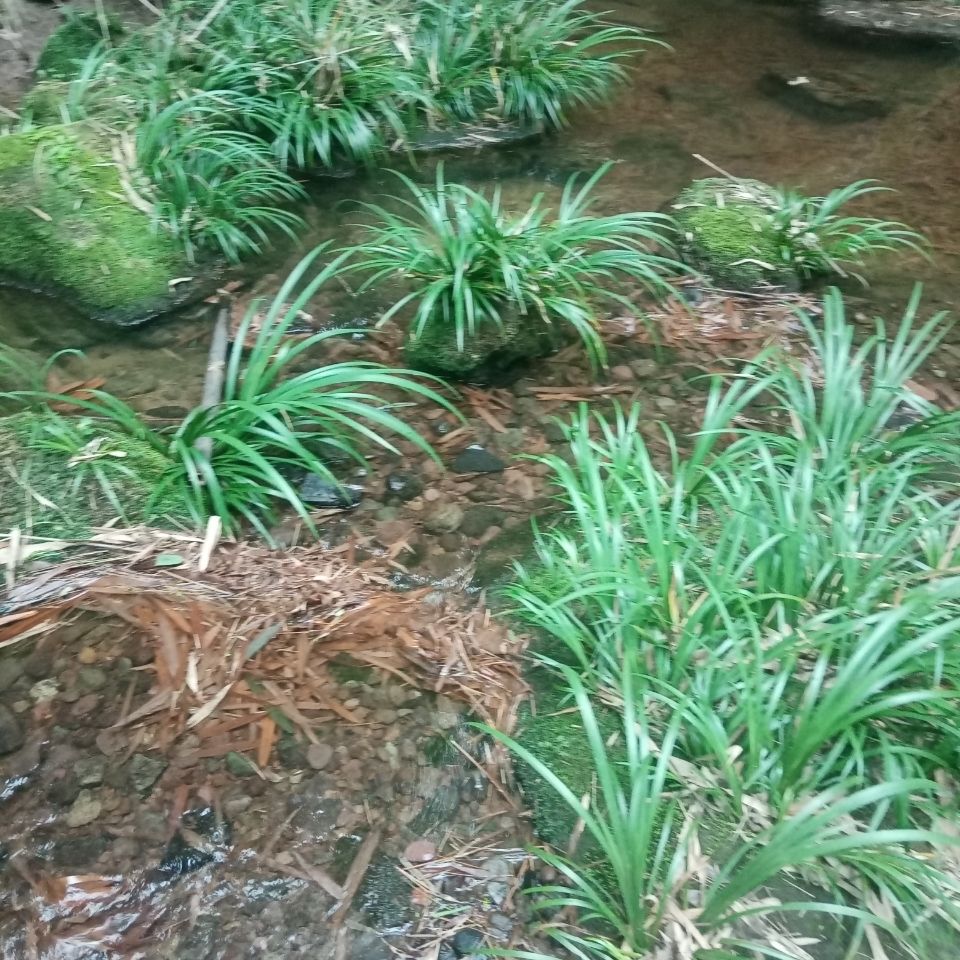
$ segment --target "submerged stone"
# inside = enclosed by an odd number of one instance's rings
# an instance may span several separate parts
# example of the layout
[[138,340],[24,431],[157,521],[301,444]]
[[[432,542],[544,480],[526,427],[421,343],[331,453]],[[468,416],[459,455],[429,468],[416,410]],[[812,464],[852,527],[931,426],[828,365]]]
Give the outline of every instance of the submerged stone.
[[768,70],[760,80],[760,90],[795,112],[822,122],[856,122],[879,118],[889,113],[891,107],[866,82],[853,75],[837,71],[817,70],[814,74],[786,67]]
[[79,124],[48,126],[0,137],[0,282],[62,297],[87,316],[123,325],[137,323],[168,310],[196,292],[187,284],[170,285],[172,280],[189,275],[185,259],[172,237],[154,229],[149,217],[126,201],[123,179],[106,143]]
[[223,861],[232,842],[232,828],[229,822],[220,817],[212,807],[206,807],[185,812],[180,823],[189,833],[190,841],[180,829],[171,838],[161,862],[155,872],[159,879],[171,880],[211,863]]
[[749,290],[766,285],[797,289],[800,279],[794,269],[782,261],[777,235],[773,231],[770,215],[777,205],[771,187],[759,181],[746,179],[708,178],[694,181],[671,204],[680,232],[680,253],[685,262],[708,277],[718,286],[741,290]]

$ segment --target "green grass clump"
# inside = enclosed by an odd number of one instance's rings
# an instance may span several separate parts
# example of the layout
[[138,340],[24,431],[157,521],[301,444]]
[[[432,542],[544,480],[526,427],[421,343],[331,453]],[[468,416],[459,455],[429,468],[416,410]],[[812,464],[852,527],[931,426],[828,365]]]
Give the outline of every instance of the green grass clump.
[[447,183],[439,167],[435,189],[427,190],[398,174],[410,198],[397,201],[403,212],[380,206],[370,208],[379,222],[368,228],[368,238],[355,248],[361,268],[371,274],[364,286],[401,279],[409,289],[383,314],[382,323],[406,312],[411,313],[408,351],[450,374],[473,376],[498,356],[503,361],[542,354],[558,344],[578,337],[595,366],[605,363],[605,350],[597,329],[597,308],[602,303],[629,304],[621,289],[626,281],[665,296],[673,290],[666,277],[683,268],[658,248],[670,248],[672,229],[670,218],[654,213],[591,214],[592,191],[609,164],[583,182],[570,178],[555,209],[548,208],[542,195],[536,196],[525,211],[513,214],[504,209],[499,188],[491,197],[462,185]]
[[[950,329],[941,314],[921,323],[917,294],[900,322],[856,345],[838,292],[825,300],[822,327],[803,316],[811,352],[803,361],[771,351],[727,383],[713,383],[701,428],[682,443],[665,430],[667,457],[655,456],[640,430],[640,407],[607,418],[584,411],[567,426],[572,457],[541,457],[553,474],[564,519],[536,536],[536,560],[506,592],[518,616],[566,654],[551,664],[576,702],[587,737],[596,794],[584,804],[581,771],[571,779],[567,763],[542,757],[522,736],[510,746],[584,823],[609,868],[606,876],[548,849],[544,855],[569,884],[546,891],[550,904],[577,906],[579,923],[548,924],[548,931],[577,956],[609,960],[680,949],[682,930],[672,923],[679,911],[689,919],[689,956],[698,960],[753,954],[780,958],[800,956],[795,911],[838,917],[848,956],[883,957],[891,946],[913,958],[932,929],[960,934],[960,893],[944,849],[956,843],[941,827],[956,817],[950,784],[960,778],[960,736],[955,723],[960,687],[960,579],[956,577],[960,505],[960,412],[942,412],[910,390],[911,379]],[[706,815],[731,829],[715,855],[706,852]],[[611,707],[619,711],[623,732],[613,738],[599,719]],[[781,898],[798,888],[797,903]]]
[[34,536],[71,539],[87,537],[91,529],[119,519],[127,527],[149,522],[161,525],[186,521],[182,506],[175,501],[152,500],[153,487],[171,467],[167,459],[150,445],[87,418],[65,418],[50,412],[27,412],[0,419],[0,446],[7,469],[0,478],[0,526],[7,530],[17,526]]
[[[261,319],[256,315],[263,304],[253,303],[239,327],[228,356],[222,398],[210,407],[194,409],[172,430],[153,430],[127,403],[103,391],[91,390],[89,399],[72,398],[70,402],[112,437],[118,434],[154,451],[156,464],[166,465],[159,476],[151,476],[144,514],[152,517],[161,504],[173,503],[198,526],[214,515],[220,517],[226,530],[236,533],[244,522],[270,541],[270,525],[281,505],[296,512],[312,532],[315,525],[295,486],[303,473],[315,473],[337,483],[327,460],[331,451],[362,464],[362,445],[377,445],[396,453],[389,436],[400,437],[435,457],[429,445],[393,411],[398,406],[377,395],[377,390],[431,400],[453,410],[431,387],[402,371],[363,361],[310,366],[297,372],[319,345],[344,331],[327,331],[296,340],[287,336],[309,299],[342,267],[342,255],[326,265],[304,284],[304,278],[324,249],[321,245],[291,273]],[[9,392],[4,399],[42,403],[63,401],[62,396],[35,389]],[[58,415],[50,413],[62,433],[69,427]],[[254,338],[251,330],[256,317],[260,325]]]
[[[179,0],[148,27],[121,38],[107,36],[79,63],[55,44],[48,59],[68,66],[49,70],[49,77],[69,81],[59,104],[52,86],[35,95],[29,111],[36,121],[56,115],[71,120],[95,118],[138,140],[135,163],[144,177],[143,191],[158,208],[157,220],[188,244],[218,250],[233,260],[260,247],[268,232],[290,230],[298,224],[285,209],[300,194],[291,172],[306,174],[370,163],[390,150],[405,149],[445,128],[509,125],[561,125],[571,107],[602,101],[626,76],[621,62],[649,39],[633,28],[610,26],[582,8],[582,0],[482,0],[449,5],[427,0],[267,0],[234,0],[209,18],[209,3]],[[70,29],[87,43],[95,21],[72,19]]]

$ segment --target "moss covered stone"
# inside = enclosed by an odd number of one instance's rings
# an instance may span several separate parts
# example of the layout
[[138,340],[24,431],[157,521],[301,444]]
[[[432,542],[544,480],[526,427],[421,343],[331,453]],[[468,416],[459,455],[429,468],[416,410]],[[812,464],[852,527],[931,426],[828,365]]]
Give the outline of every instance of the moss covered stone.
[[453,380],[489,384],[507,382],[515,376],[525,363],[553,352],[559,346],[549,327],[536,317],[506,314],[501,327],[491,322],[483,323],[472,336],[467,336],[463,350],[459,350],[454,326],[440,321],[428,323],[418,337],[409,336],[405,344],[405,361],[412,368]]
[[121,324],[137,322],[170,308],[174,300],[169,281],[187,272],[181,252],[171,237],[155,231],[148,217],[126,201],[118,169],[105,150],[78,125],[55,125],[0,137],[0,281],[66,297],[86,315]]
[[44,416],[28,412],[0,418],[0,456],[10,469],[0,473],[0,527],[7,530],[16,526],[38,536],[57,538],[84,538],[92,527],[102,525],[117,516],[115,499],[123,509],[125,523],[132,525],[149,522],[161,523],[168,519],[185,522],[184,506],[174,500],[157,506],[148,514],[146,508],[157,482],[171,464],[164,455],[146,442],[89,424],[90,439],[100,439],[105,474],[109,479],[109,493],[91,470],[81,463],[70,463],[70,453],[53,450],[43,443]]
[[126,32],[116,17],[109,16],[101,17],[97,12],[69,11],[64,23],[53,33],[41,52],[37,64],[37,71],[40,76],[56,80],[72,80],[79,75],[81,63],[104,39],[117,40]]
[[766,283],[796,290],[800,281],[794,270],[782,260],[779,243],[769,215],[775,203],[771,187],[759,181],[709,178],[695,181],[682,192],[672,204],[682,237],[681,252],[686,262],[709,277],[718,286],[748,291]]

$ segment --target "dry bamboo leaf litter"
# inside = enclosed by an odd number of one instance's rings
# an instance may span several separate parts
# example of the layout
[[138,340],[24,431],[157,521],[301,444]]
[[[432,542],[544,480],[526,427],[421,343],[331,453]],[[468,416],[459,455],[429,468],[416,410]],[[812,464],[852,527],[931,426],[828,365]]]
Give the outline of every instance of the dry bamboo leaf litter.
[[154,647],[153,686],[144,701],[125,713],[117,726],[153,728],[152,739],[168,746],[188,730],[200,737],[205,756],[241,748],[261,770],[268,764],[282,723],[297,729],[311,742],[316,742],[315,726],[328,722],[365,723],[331,693],[328,663],[344,655],[385,672],[407,684],[458,698],[483,720],[509,731],[526,690],[518,662],[523,642],[491,619],[483,608],[449,604],[428,588],[402,594],[391,588],[389,566],[357,566],[321,547],[301,547],[282,552],[251,544],[220,545],[205,574],[197,569],[205,545],[197,539],[174,541],[186,564],[176,570],[153,567],[153,557],[171,548],[171,542],[152,531],[117,533],[124,550],[102,544],[99,564],[68,562],[21,581],[7,596],[0,619],[0,644],[13,644],[42,633],[53,633],[79,610],[112,615],[125,629],[147,637]]

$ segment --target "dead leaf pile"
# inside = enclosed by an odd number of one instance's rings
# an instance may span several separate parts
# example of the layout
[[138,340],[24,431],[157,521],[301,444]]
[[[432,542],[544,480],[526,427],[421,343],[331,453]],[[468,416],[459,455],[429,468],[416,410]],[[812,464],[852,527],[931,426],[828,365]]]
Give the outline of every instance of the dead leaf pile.
[[[364,722],[334,695],[329,663],[344,657],[376,668],[408,684],[464,700],[479,717],[503,730],[511,730],[525,688],[517,663],[520,641],[492,619],[482,606],[455,606],[430,589],[401,593],[391,587],[388,568],[353,564],[320,546],[278,552],[252,544],[222,545],[205,573],[197,571],[203,543],[183,536],[172,542],[144,530],[140,548],[134,551],[137,535],[129,532],[123,542],[128,556],[93,565],[90,560],[68,562],[18,583],[0,610],[0,648],[34,636],[56,644],[56,631],[83,610],[113,616],[120,628],[148,638],[155,648],[153,686],[144,701],[133,704],[133,683],[118,726],[143,728],[143,735],[163,750],[188,731],[200,739],[196,759],[237,751],[247,754],[262,776],[281,731],[298,732],[311,743],[319,741],[314,729],[328,721]],[[158,557],[166,562],[174,548],[183,562],[175,567],[157,566]]]

